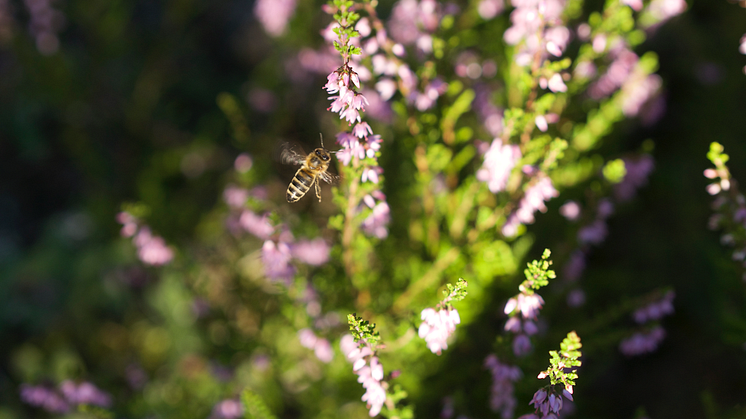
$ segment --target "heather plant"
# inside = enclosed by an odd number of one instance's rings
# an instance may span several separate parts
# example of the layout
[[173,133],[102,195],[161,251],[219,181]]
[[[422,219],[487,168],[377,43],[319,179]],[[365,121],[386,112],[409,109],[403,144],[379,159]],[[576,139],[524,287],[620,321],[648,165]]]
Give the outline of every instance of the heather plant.
[[[84,417],[273,418],[452,417],[555,418],[573,415],[624,417],[598,402],[603,387],[598,365],[623,365],[626,373],[682,341],[667,342],[669,325],[679,322],[681,292],[668,279],[650,284],[632,277],[601,279],[593,269],[619,231],[616,218],[647,202],[641,197],[656,169],[656,137],[631,146],[622,139],[631,127],[654,124],[666,112],[666,80],[658,74],[659,58],[645,43],[688,7],[684,0],[481,0],[446,2],[431,0],[330,0],[326,4],[296,0],[258,0],[249,5],[200,5],[181,0],[163,10],[165,21],[191,35],[188,23],[210,21],[213,8],[240,9],[252,19],[231,42],[253,66],[248,80],[243,72],[208,88],[168,88],[168,76],[178,65],[152,52],[122,113],[127,135],[144,141],[149,158],[129,163],[137,174],[130,188],[106,200],[92,191],[89,205],[99,210],[112,235],[78,251],[86,257],[42,253],[19,272],[30,277],[50,260],[70,263],[70,317],[38,323],[38,334],[9,345],[8,368],[0,370],[0,386],[15,402],[0,417]],[[120,15],[130,15],[146,28],[153,16],[146,5],[89,11],[37,0],[26,2],[29,26],[23,51],[62,61],[77,54],[78,35],[64,31],[65,14],[76,32],[97,24],[97,12],[119,23],[98,33],[113,40],[127,28]],[[721,242],[734,247],[733,260],[744,262],[746,205],[729,170],[722,145],[711,143],[707,192],[716,197],[709,228],[723,230]],[[319,180],[299,202],[286,203],[285,192],[297,168],[284,165],[279,156],[288,146],[309,151],[317,148],[320,131],[331,154],[332,186]],[[58,117],[70,121],[63,137],[71,149],[85,156],[85,133],[100,129],[91,115],[111,115],[115,105],[101,98],[101,108],[71,104]],[[59,230],[74,250],[85,222],[71,216]],[[202,39],[195,35],[180,43],[165,35],[159,51],[193,47]],[[7,18],[8,4],[0,0],[0,43]],[[7,319],[24,318],[22,304],[8,308]],[[159,108],[157,100],[183,94],[181,100]],[[236,64],[214,51],[212,59],[230,67]],[[112,149],[110,155],[128,156],[130,145]],[[89,183],[96,189],[106,176],[93,176]],[[310,191],[320,185],[320,200]]]

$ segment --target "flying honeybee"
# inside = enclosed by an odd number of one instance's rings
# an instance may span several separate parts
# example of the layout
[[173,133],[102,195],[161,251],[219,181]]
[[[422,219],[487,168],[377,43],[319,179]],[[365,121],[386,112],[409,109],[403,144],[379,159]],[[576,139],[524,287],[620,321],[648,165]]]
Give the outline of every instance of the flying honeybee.
[[327,170],[331,161],[331,152],[324,148],[322,137],[321,142],[322,148],[317,148],[312,152],[305,156],[296,152],[286,144],[281,155],[283,163],[297,165],[302,165],[297,171],[294,177],[291,181],[286,192],[286,198],[289,203],[293,203],[299,201],[314,185],[317,197],[321,203],[319,178],[332,185],[338,178],[338,176],[330,174]]

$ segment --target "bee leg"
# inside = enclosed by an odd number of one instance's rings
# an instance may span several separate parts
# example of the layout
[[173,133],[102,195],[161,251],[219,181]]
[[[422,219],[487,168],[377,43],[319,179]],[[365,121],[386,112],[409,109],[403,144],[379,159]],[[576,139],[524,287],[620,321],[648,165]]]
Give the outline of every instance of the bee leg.
[[315,184],[315,191],[318,198],[319,202],[321,202],[320,187],[318,177],[315,181],[314,186]]

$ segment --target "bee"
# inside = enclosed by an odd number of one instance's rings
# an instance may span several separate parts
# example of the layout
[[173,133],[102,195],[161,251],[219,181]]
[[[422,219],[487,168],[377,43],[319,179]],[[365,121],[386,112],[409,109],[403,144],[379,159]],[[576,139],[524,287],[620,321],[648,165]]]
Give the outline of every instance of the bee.
[[286,145],[282,152],[281,156],[283,163],[297,165],[302,164],[291,181],[286,192],[286,198],[289,203],[293,203],[299,201],[314,185],[316,194],[321,203],[319,179],[323,180],[331,185],[338,180],[338,176],[330,174],[327,170],[331,161],[331,152],[323,147],[323,137],[321,140],[321,148],[317,148],[312,152],[305,156],[298,153]]

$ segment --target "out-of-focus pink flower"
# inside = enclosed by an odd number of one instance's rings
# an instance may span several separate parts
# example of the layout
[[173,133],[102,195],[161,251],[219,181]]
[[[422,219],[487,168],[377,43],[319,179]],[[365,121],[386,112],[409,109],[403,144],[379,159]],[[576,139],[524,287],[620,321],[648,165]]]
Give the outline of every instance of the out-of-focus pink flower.
[[243,416],[244,412],[244,407],[240,401],[233,399],[228,399],[220,402],[215,405],[212,412],[211,419],[237,419]]
[[567,87],[564,82],[562,77],[560,73],[556,73],[548,80],[548,87],[551,91],[556,92],[567,92]]
[[229,207],[234,208],[242,208],[246,202],[249,196],[249,192],[247,189],[238,187],[233,185],[228,185],[225,189],[223,193],[223,198]]
[[65,413],[70,410],[70,406],[66,400],[57,392],[53,389],[42,385],[34,386],[27,384],[22,384],[20,387],[20,397],[23,402],[33,406],[39,407],[51,413]]
[[516,145],[503,145],[502,140],[495,138],[490,147],[485,154],[483,166],[477,172],[476,176],[478,180],[486,182],[490,191],[496,193],[505,189],[508,179],[513,168],[521,157],[520,148]]
[[480,16],[481,17],[486,20],[491,20],[503,11],[504,7],[503,0],[481,0],[478,6],[477,5],[477,10]]
[[626,5],[630,7],[634,10],[640,12],[638,11],[642,10],[643,6],[642,0],[621,0],[621,3]]
[[234,169],[240,173],[244,173],[249,171],[253,165],[253,161],[250,155],[246,153],[240,153],[236,158],[234,162]]
[[172,260],[174,255],[172,250],[168,248],[163,238],[158,236],[153,236],[149,228],[144,225],[133,238],[133,242],[138,249],[138,258],[144,263],[149,265],[158,266],[166,264]]
[[530,353],[533,348],[530,339],[527,335],[523,334],[519,334],[515,336],[512,344],[512,348],[515,356],[522,357]]
[[268,220],[268,215],[259,216],[248,210],[243,210],[239,219],[239,224],[248,232],[261,239],[268,239],[274,232],[274,227],[271,226]]
[[283,242],[276,243],[271,240],[266,240],[262,248],[262,260],[265,270],[265,275],[272,280],[282,280],[287,283],[292,280],[295,274],[295,268],[290,263],[291,254],[289,246]]
[[579,217],[580,213],[580,207],[578,203],[574,201],[568,201],[560,207],[559,211],[562,216],[569,220],[574,221]]
[[303,262],[310,265],[319,266],[325,263],[329,260],[330,247],[323,238],[318,238],[313,240],[300,240],[291,246],[291,251],[293,256]]
[[598,245],[604,241],[608,233],[606,223],[602,220],[596,220],[590,224],[583,227],[578,231],[578,241],[582,244],[589,244]]
[[682,13],[686,10],[687,6],[686,2],[683,0],[652,0],[648,6],[647,11],[656,20],[656,24],[659,24],[677,15]]
[[534,211],[547,212],[547,207],[543,202],[559,195],[552,185],[551,180],[544,176],[526,190],[524,197],[520,200],[518,209],[508,217],[502,229],[503,234],[509,237],[515,235],[519,224],[530,224],[534,222]]
[[388,234],[387,226],[390,220],[390,210],[388,204],[385,202],[380,202],[375,205],[371,214],[363,221],[361,226],[363,230],[367,234],[374,236],[380,239],[386,238]]
[[647,332],[643,332],[637,333],[626,339],[621,342],[619,348],[622,353],[627,356],[635,356],[653,352],[665,337],[665,331],[662,327],[658,326]]
[[653,302],[646,306],[638,309],[633,313],[634,320],[639,324],[657,320],[674,312],[673,301],[675,294],[673,291],[669,291],[658,301]]
[[72,404],[83,404],[94,405],[104,407],[109,407],[112,401],[110,395],[102,391],[92,384],[88,382],[84,382],[77,384],[70,380],[65,380],[60,385],[60,390],[67,400]]
[[494,354],[490,354],[484,361],[484,365],[490,372],[492,376],[492,384],[490,390],[490,407],[493,412],[500,412],[502,419],[508,419],[513,418],[513,414],[517,403],[514,394],[514,382],[518,381],[522,375],[521,371],[518,367],[500,363],[498,359]]
[[298,334],[301,346],[313,350],[318,359],[325,363],[329,363],[333,359],[334,353],[327,339],[319,338],[309,329],[305,328],[299,331]]
[[460,323],[460,318],[456,309],[443,309],[436,311],[431,308],[425,308],[421,314],[421,318],[424,322],[419,326],[418,335],[425,340],[429,349],[434,353],[440,355],[443,349],[447,349],[448,346],[447,341],[450,335],[455,331],[456,325]]
[[625,48],[615,53],[615,59],[609,67],[606,73],[590,86],[588,90],[589,96],[595,100],[599,100],[609,95],[619,88],[629,77],[638,61],[638,56],[634,53]]
[[648,100],[657,95],[662,84],[661,77],[655,74],[651,74],[644,77],[632,77],[622,86],[621,105],[623,113],[627,116],[633,116],[637,115],[642,107]]
[[289,20],[295,10],[296,4],[296,0],[257,0],[254,6],[254,13],[268,34],[274,37],[280,36],[284,33]]

